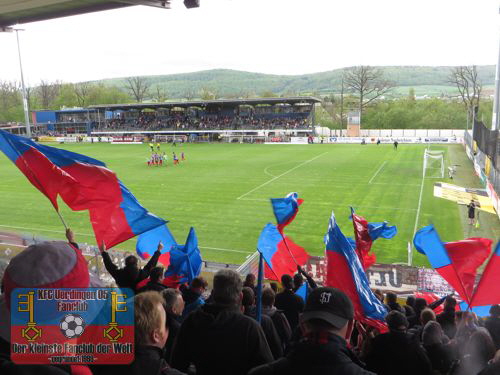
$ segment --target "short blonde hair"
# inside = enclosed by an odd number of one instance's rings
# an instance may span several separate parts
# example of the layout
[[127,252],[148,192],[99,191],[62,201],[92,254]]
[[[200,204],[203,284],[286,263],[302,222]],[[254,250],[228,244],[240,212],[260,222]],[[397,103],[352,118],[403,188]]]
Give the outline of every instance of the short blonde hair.
[[160,293],[153,291],[149,291],[137,294],[134,298],[135,337],[135,341],[136,345],[145,345],[150,343],[150,335],[156,330],[161,328],[162,321],[160,312],[157,308],[159,303],[164,308],[164,300]]
[[425,325],[427,322],[432,321],[436,321],[436,317],[435,313],[432,309],[428,308],[424,308],[421,312],[420,314],[420,318],[422,325]]

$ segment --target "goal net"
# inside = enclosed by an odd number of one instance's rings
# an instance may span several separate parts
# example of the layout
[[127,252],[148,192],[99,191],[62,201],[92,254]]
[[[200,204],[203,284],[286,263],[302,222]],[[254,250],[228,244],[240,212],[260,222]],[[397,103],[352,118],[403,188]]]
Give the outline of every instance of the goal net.
[[430,178],[444,178],[444,151],[431,151],[426,149],[424,154],[423,177]]

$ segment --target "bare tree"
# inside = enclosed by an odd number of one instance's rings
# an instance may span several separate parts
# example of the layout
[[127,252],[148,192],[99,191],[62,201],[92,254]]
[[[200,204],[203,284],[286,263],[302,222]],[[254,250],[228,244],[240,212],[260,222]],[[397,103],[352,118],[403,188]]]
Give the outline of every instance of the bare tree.
[[60,81],[48,82],[50,81],[41,80],[39,85],[37,88],[37,96],[39,97],[41,106],[45,109],[49,109],[59,94],[61,88],[62,82]]
[[192,89],[190,88],[185,91],[183,95],[185,99],[189,101],[195,98],[196,94],[196,92]]
[[394,84],[383,77],[383,72],[377,68],[369,66],[358,66],[347,69],[345,72],[343,81],[344,81],[346,88],[353,92],[358,98],[358,108],[361,116],[364,109],[372,102],[388,93],[394,86]]
[[476,66],[460,66],[451,69],[450,75],[447,81],[457,87],[463,103],[467,110],[474,116],[476,115],[476,107],[479,108],[480,99],[482,88],[482,84],[478,77]]
[[161,87],[158,85],[157,84],[156,89],[153,95],[154,99],[158,102],[163,102],[167,100],[168,98],[168,94],[167,90],[163,87]]
[[126,78],[126,86],[135,100],[138,102],[142,102],[147,94],[148,96],[148,91],[151,85],[150,81],[143,77],[135,76],[137,77],[132,77]]
[[76,97],[77,98],[78,106],[83,107],[87,104],[87,103],[92,86],[93,85],[89,82],[82,82],[73,85],[73,89]]

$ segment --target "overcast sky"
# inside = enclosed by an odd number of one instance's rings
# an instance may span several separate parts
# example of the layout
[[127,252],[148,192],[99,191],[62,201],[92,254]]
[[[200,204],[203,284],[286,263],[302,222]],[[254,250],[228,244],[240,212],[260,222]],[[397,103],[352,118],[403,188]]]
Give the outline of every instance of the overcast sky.
[[[141,6],[21,25],[26,30],[20,33],[22,57],[26,84],[33,85],[43,79],[71,82],[125,76],[181,73],[216,68],[224,68],[276,74],[297,74],[310,73],[357,65],[441,65],[496,64],[498,54],[500,17],[498,13],[499,0],[300,0],[201,0],[200,9],[185,9],[181,0],[172,0],[172,9],[166,10]],[[14,33],[0,33],[0,80],[19,80],[19,67]]]

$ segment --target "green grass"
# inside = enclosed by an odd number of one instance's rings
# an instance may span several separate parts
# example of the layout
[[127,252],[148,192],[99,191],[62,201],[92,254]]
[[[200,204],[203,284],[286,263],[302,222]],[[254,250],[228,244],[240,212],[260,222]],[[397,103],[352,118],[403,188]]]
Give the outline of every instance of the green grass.
[[[419,197],[422,180],[422,158],[425,146],[402,144],[396,152],[391,145],[284,145],[190,144],[177,147],[177,152],[185,150],[187,161],[176,167],[171,166],[171,146],[162,146],[169,154],[169,167],[146,167],[145,162],[148,152],[147,145],[73,144],[56,146],[104,160],[145,207],[154,213],[170,221],[169,226],[179,242],[183,243],[191,225],[196,228],[204,259],[232,263],[242,263],[246,256],[254,251],[259,234],[266,223],[274,220],[268,197],[282,197],[295,190],[305,201],[295,221],[287,229],[287,233],[311,254],[322,255],[324,251],[323,237],[326,231],[330,212],[334,210],[341,228],[346,235],[352,235],[352,225],[348,218],[350,205],[370,221],[387,221],[398,226],[398,235],[392,240],[378,239],[373,248],[381,263],[407,262],[407,242],[412,239],[419,203]],[[63,227],[47,199],[37,191],[8,159],[0,154],[0,193],[3,199],[0,214],[0,230],[18,231],[40,235],[50,238],[63,238]],[[473,236],[486,236],[495,240],[500,237],[500,223],[495,215],[481,213],[481,228],[476,230],[466,224],[465,208],[451,202],[433,197],[433,183],[440,180],[425,178],[417,228],[433,222],[445,242]],[[446,150],[446,163],[460,164],[454,184],[471,187],[479,187],[479,181],[473,174],[472,166],[460,145],[441,146],[433,145],[432,149]],[[77,234],[78,242],[94,243],[87,212],[72,212],[61,203],[64,218]],[[117,247],[126,250],[135,249],[135,240],[130,240]],[[427,265],[426,260],[419,254],[414,254],[414,265]]]

